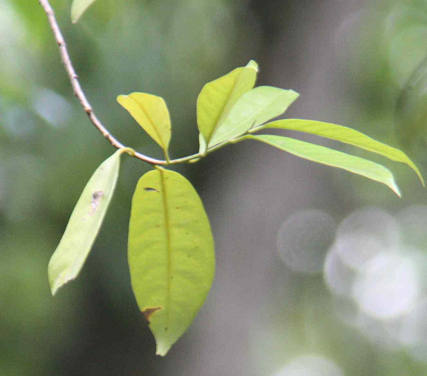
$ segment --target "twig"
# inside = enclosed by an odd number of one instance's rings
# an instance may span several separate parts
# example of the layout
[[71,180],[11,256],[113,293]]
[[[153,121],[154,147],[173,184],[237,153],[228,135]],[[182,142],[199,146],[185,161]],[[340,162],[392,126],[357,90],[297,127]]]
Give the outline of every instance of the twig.
[[[38,0],[46,14],[55,39],[58,45],[62,61],[73,89],[74,94],[78,99],[82,107],[88,116],[91,122],[105,138],[109,141],[111,145],[118,149],[123,149],[123,151],[136,158],[153,165],[171,165],[183,163],[189,163],[196,162],[205,155],[198,153],[187,156],[166,161],[153,158],[138,152],[126,146],[116,139],[102,123],[95,114],[92,107],[87,98],[81,86],[77,75],[74,68],[63,36],[56,19],[54,11],[48,0]],[[208,154],[231,143],[227,141],[214,146],[208,149],[206,154]],[[246,139],[244,134],[232,141],[232,143],[236,143]]]
[[[48,20],[56,41],[58,45],[63,64],[69,77],[75,96],[77,97],[82,107],[88,116],[91,122],[99,131],[115,148],[119,149],[126,148],[126,146],[116,139],[102,123],[95,114],[92,107],[87,98],[79,82],[78,76],[75,71],[63,36],[56,19],[54,11],[48,0],[39,0],[39,2],[43,8],[47,16]],[[167,161],[155,159],[138,152],[131,152],[129,154],[147,163],[155,165],[165,165],[178,163],[191,160],[190,159],[182,158],[177,163],[174,159],[168,163]]]

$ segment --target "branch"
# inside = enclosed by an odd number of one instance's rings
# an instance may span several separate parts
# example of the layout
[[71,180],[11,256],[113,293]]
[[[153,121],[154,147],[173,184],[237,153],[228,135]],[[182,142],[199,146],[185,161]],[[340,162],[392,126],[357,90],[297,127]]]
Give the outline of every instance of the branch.
[[[48,20],[56,41],[58,45],[63,64],[65,68],[72,86],[74,94],[78,99],[82,107],[88,116],[91,122],[98,130],[115,148],[119,149],[128,148],[114,137],[98,118],[95,114],[92,107],[87,98],[81,86],[77,75],[71,61],[64,38],[58,24],[53,10],[48,0],[39,0],[39,2],[43,8],[47,16]],[[164,165],[169,164],[167,161],[155,159],[137,152],[129,152],[129,154],[147,163],[155,165]],[[186,158],[180,158],[179,162],[175,161],[170,161],[170,163],[176,163],[182,162],[183,159],[187,162]]]

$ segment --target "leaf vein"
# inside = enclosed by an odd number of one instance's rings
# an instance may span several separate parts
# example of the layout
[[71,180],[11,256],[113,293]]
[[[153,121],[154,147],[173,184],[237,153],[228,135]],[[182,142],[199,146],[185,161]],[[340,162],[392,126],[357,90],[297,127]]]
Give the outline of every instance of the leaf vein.
[[172,257],[171,241],[170,226],[170,217],[168,207],[168,203],[165,178],[164,172],[159,168],[160,176],[160,180],[161,188],[163,203],[163,210],[165,226],[166,249],[167,253],[167,285],[166,308],[166,325],[165,330],[169,329],[170,317],[171,295],[171,288],[173,268]]

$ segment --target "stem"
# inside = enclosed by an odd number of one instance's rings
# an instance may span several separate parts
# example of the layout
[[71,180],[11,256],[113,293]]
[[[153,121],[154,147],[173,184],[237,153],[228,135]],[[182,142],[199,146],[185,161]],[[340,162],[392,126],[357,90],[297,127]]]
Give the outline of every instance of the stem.
[[[46,14],[55,39],[58,45],[62,61],[63,64],[67,73],[75,95],[79,101],[82,107],[88,116],[91,122],[105,138],[109,141],[111,145],[118,149],[126,148],[126,146],[116,139],[102,123],[96,115],[81,86],[77,75],[74,68],[63,36],[56,19],[54,11],[48,0],[39,0],[39,2],[43,8]],[[157,165],[165,165],[169,163],[163,160],[159,160],[145,155],[138,152],[135,152],[133,156],[147,163]]]
[[[74,68],[68,51],[67,46],[55,16],[55,13],[48,0],[38,0],[43,9],[46,14],[47,18],[55,39],[58,45],[61,59],[67,73],[74,93],[91,122],[100,133],[109,141],[111,145],[118,149],[127,149],[122,151],[127,153],[131,156],[141,160],[152,165],[169,165],[195,162],[205,156],[199,153],[193,154],[188,156],[170,160],[167,151],[165,155],[166,160],[156,159],[135,151],[133,149],[126,146],[116,139],[97,117],[80,84],[79,79]],[[246,139],[246,134],[232,140],[221,143],[208,150],[206,155],[231,143],[237,143]],[[249,132],[251,133],[262,128],[262,126],[253,129]]]
[[228,145],[238,143],[242,141],[246,140],[248,135],[246,133],[236,138],[235,138],[216,145],[207,150],[206,154],[202,154],[198,153],[194,154],[184,157],[175,159],[170,161],[168,164],[190,163],[195,162],[200,159],[211,153]]

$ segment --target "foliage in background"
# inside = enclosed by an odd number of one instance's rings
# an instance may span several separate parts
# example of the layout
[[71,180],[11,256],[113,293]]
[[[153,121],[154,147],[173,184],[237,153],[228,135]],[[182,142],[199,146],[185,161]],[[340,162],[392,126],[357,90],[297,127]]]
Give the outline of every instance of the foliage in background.
[[[196,327],[172,356],[162,362],[154,362],[152,340],[132,303],[123,248],[129,209],[130,193],[127,187],[136,183],[139,165],[130,160],[123,164],[121,179],[107,219],[81,281],[52,301],[46,291],[44,268],[86,179],[110,149],[89,126],[82,126],[87,120],[69,94],[69,86],[58,63],[55,47],[38,3],[6,1],[0,5],[1,28],[5,37],[0,40],[1,51],[0,90],[1,123],[0,136],[2,163],[0,167],[0,244],[2,264],[0,298],[2,303],[0,368],[2,375],[24,375],[130,374],[143,366],[147,374],[169,374],[190,351],[199,351],[188,340],[207,333]],[[261,39],[262,27],[254,22],[249,34],[243,21],[250,12],[248,3],[184,1],[143,2],[145,11],[141,11],[141,1],[128,1],[124,4],[106,0],[103,6],[93,7],[82,20],[81,28],[69,28],[68,3],[55,1],[82,78],[97,109],[102,107],[104,120],[113,126],[114,132],[148,150],[150,146],[128,119],[114,107],[114,97],[105,93],[129,92],[137,86],[166,97],[172,110],[175,131],[186,136],[172,142],[177,155],[187,154],[195,148],[193,106],[200,83],[260,52],[255,43]],[[393,350],[357,334],[332,315],[332,303],[320,277],[281,276],[285,274],[279,267],[275,276],[283,285],[269,286],[270,278],[266,280],[265,312],[271,321],[258,320],[256,327],[247,340],[252,355],[248,367],[255,367],[262,375],[271,375],[270,370],[301,351],[320,352],[334,359],[349,376],[373,372],[378,375],[425,374],[425,364],[414,361],[405,351]],[[341,68],[345,72],[336,75],[342,88],[343,106],[334,107],[342,110],[347,122],[368,133],[396,145],[393,137],[394,105],[400,91],[393,72],[403,66],[404,57],[412,58],[413,46],[423,43],[400,44],[394,57],[389,56],[389,47],[400,38],[387,27],[388,15],[398,13],[401,6],[412,8],[404,27],[421,26],[426,2],[396,3],[396,9],[390,13],[391,1],[378,12],[375,8],[364,21],[364,36],[361,43],[345,50]],[[324,203],[330,206],[330,213],[338,219],[352,207],[381,199],[388,208],[421,202],[417,186],[399,171],[404,188],[404,201],[393,200],[380,189],[371,189],[372,185],[356,178],[347,184],[334,173],[330,193],[335,198]],[[227,183],[222,158],[237,155],[228,151],[220,156],[184,169],[200,191],[206,192],[206,169],[218,182]],[[266,4],[262,12],[268,20],[281,18],[275,30],[282,30],[288,13]],[[294,46],[286,45],[291,58],[299,57]],[[307,7],[306,3],[295,1],[292,10]],[[126,37],[130,45],[114,43]],[[414,159],[419,160],[426,154],[421,150]],[[90,143],[91,148],[79,147],[86,142]],[[27,354],[27,362],[22,362],[22,353]],[[70,173],[69,165],[79,166]],[[419,246],[425,248],[425,242],[420,239]],[[305,8],[304,15],[312,18]],[[303,300],[293,297],[305,295]],[[219,304],[213,297],[211,304]],[[134,331],[139,324],[142,331]]]

